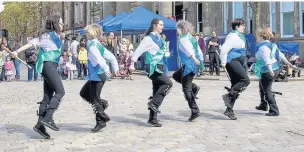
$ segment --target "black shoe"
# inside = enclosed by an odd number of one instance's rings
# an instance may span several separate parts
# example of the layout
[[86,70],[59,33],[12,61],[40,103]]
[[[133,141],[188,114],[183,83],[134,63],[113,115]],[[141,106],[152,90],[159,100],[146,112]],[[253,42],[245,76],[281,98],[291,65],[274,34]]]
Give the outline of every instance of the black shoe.
[[266,113],[266,116],[279,116],[279,114],[272,112],[268,112],[270,113]]
[[147,99],[150,100],[154,99],[153,98],[153,96],[151,96]]
[[232,108],[232,104],[230,95],[229,94],[229,93],[226,94],[222,96],[222,97],[224,101],[226,107],[228,108]]
[[155,127],[162,127],[162,124],[160,123],[159,122],[157,119],[149,119],[147,123],[148,123],[154,126]]
[[268,107],[266,103],[266,105],[264,104],[259,104],[261,105],[254,107],[258,110],[264,111],[268,111]]
[[33,130],[40,134],[40,135],[46,139],[50,139],[50,135],[46,132],[46,128],[42,125],[40,124],[36,124],[33,128]]
[[198,91],[199,93],[200,88],[198,85],[197,88],[194,93],[195,99],[200,99],[197,97]]
[[97,123],[95,127],[90,131],[93,133],[95,133],[106,127],[106,123]]
[[230,110],[226,109],[226,110],[223,114],[227,116],[231,119],[233,120],[237,120],[237,116],[236,118],[233,112],[233,110]]
[[41,120],[41,123],[47,127],[48,127],[53,130],[58,131],[59,131],[59,129],[54,122],[53,118],[51,117],[53,116],[45,116],[47,117],[43,117],[45,118]]
[[148,107],[149,108],[155,112],[160,113],[161,113],[153,102],[151,102],[151,101],[147,103]]
[[195,120],[197,118],[202,114],[198,113],[192,113],[189,119],[187,120],[191,121]]

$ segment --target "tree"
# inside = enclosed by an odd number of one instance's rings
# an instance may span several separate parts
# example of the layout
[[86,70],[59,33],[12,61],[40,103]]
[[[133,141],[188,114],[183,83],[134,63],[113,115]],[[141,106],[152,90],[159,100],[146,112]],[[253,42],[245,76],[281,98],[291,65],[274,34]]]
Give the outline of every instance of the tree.
[[250,7],[252,8],[253,16],[252,22],[254,23],[252,23],[253,27],[253,33],[255,33],[260,26],[260,22],[261,6],[261,2],[249,2]]
[[4,23],[6,28],[10,34],[11,35],[15,37],[13,38],[21,38],[21,42],[22,42],[26,41],[26,37],[31,36],[38,30],[39,23],[39,2],[7,2],[5,6],[5,7],[4,11],[0,13],[0,20]]

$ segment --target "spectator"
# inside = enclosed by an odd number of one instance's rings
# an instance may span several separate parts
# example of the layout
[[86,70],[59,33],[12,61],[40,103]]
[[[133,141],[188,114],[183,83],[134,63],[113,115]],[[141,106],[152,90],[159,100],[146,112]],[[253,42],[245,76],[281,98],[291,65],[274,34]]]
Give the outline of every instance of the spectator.
[[5,44],[1,43],[0,54],[0,81],[4,81],[5,79],[5,71],[4,64],[6,61],[6,57],[8,54],[4,49]]
[[219,52],[220,54],[219,46],[220,42],[218,37],[217,36],[215,31],[213,31],[212,34],[213,35],[210,39],[208,43],[209,45],[208,51],[210,63],[210,75],[213,75],[214,69],[215,67],[216,71],[216,75],[219,76],[220,76],[220,65]]
[[200,49],[201,49],[203,54],[205,55],[206,53],[206,46],[204,38],[202,33],[200,34],[196,34],[196,35]]
[[108,37],[107,44],[108,44],[106,48],[113,54],[116,55],[114,54],[118,54],[114,52],[115,44],[114,34],[115,33],[111,32]]
[[5,76],[7,81],[10,82],[11,82],[14,76],[14,73],[15,69],[13,61],[11,60],[11,56],[7,56],[6,59],[6,61],[4,65],[5,69]]
[[[15,79],[18,80],[20,79],[20,62],[17,58],[13,58],[12,61],[14,62],[16,73]],[[20,39],[16,39],[14,49],[15,50],[19,49],[22,45],[19,40]]]
[[[87,75],[87,67],[88,57],[88,53],[86,49],[86,41],[83,37],[80,41],[80,46],[79,50],[78,59],[80,63],[80,78],[78,79],[83,79],[83,77],[82,76],[86,77]],[[82,74],[83,71],[83,75]]]
[[38,81],[38,73],[36,71],[36,67],[35,69],[37,57],[38,55],[36,51],[34,50],[36,49],[29,49],[25,51],[25,55],[27,64],[33,68],[28,68],[28,80],[29,82],[32,81],[33,77],[33,72],[34,74],[34,81]]
[[79,43],[76,39],[76,37],[73,37],[72,40],[72,42],[70,46],[70,50],[72,54],[71,59],[72,57],[72,61],[71,63],[75,65],[76,65],[77,70],[78,74],[78,78],[82,77],[81,76],[81,73],[80,68],[81,70],[80,65],[80,63],[78,59],[79,45]]

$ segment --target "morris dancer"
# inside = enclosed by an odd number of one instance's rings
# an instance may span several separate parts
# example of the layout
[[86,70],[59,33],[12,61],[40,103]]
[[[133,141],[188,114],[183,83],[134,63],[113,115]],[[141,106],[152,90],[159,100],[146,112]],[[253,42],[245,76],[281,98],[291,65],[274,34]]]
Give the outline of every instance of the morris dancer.
[[97,132],[106,126],[106,123],[110,120],[109,116],[103,111],[108,107],[108,102],[105,100],[100,98],[101,91],[106,81],[111,77],[111,73],[109,67],[106,63],[107,59],[111,64],[116,74],[118,71],[118,64],[116,59],[114,55],[109,51],[99,42],[98,38],[101,37],[103,32],[101,27],[97,24],[88,25],[85,29],[86,35],[88,39],[88,51],[88,80],[81,90],[80,92],[80,96],[89,103],[92,104],[93,109],[96,114],[96,126],[90,131]]
[[179,35],[179,47],[181,63],[183,64],[181,68],[178,69],[173,75],[174,80],[182,84],[183,91],[186,99],[188,102],[189,107],[191,110],[191,115],[189,119],[189,121],[193,121],[195,119],[200,116],[200,111],[196,103],[195,99],[198,92],[200,88],[194,83],[192,83],[193,79],[195,75],[198,75],[200,69],[201,70],[203,71],[203,55],[198,44],[198,42],[191,34],[193,30],[193,27],[190,22],[184,21],[178,21],[177,24],[177,31]]
[[245,49],[246,40],[243,34],[245,31],[245,21],[241,19],[236,19],[232,21],[232,27],[233,31],[229,34],[227,36],[222,48],[220,55],[222,66],[226,71],[229,75],[231,83],[231,88],[227,94],[223,95],[223,99],[227,108],[224,114],[230,118],[230,119],[235,120],[237,119],[234,114],[233,109],[234,104],[239,95],[239,93],[243,92],[250,83],[250,82],[246,69],[244,68],[247,63],[246,62],[246,47]]
[[137,48],[132,56],[131,61],[131,69],[135,70],[134,69],[134,64],[140,56],[145,52],[146,58],[145,62],[146,66],[146,72],[148,73],[148,77],[152,80],[153,90],[153,97],[149,103],[148,101],[148,108],[150,112],[148,123],[156,127],[160,127],[162,126],[157,119],[157,113],[161,113],[158,109],[166,95],[168,94],[173,84],[169,77],[164,73],[166,69],[166,65],[164,63],[164,53],[166,50],[166,42],[162,39],[160,34],[163,29],[163,21],[155,18],[153,19],[149,28],[146,32],[144,37]]
[[55,111],[58,107],[61,100],[65,93],[62,81],[57,71],[58,64],[61,53],[62,43],[60,39],[60,33],[63,29],[63,23],[62,18],[58,15],[53,15],[48,17],[46,23],[45,29],[40,32],[39,37],[32,40],[27,44],[12,53],[16,57],[20,52],[28,49],[34,47],[39,50],[38,59],[37,58],[36,69],[37,73],[41,73],[44,79],[44,88],[43,86],[44,96],[42,102],[39,102],[40,105],[38,115],[39,116],[37,124],[32,128],[38,133],[45,138],[50,138],[50,135],[46,132],[45,125],[53,130],[58,131],[60,130],[56,125],[53,119],[53,115]]
[[272,84],[276,76],[279,74],[280,70],[280,60],[284,61],[283,62],[291,67],[296,68],[296,66],[292,65],[285,57],[283,53],[280,52],[280,51],[274,43],[270,42],[271,40],[274,36],[270,28],[261,28],[263,29],[258,29],[257,34],[257,42],[259,42],[259,48],[257,53],[256,54],[256,60],[254,72],[259,79],[259,86],[261,101],[260,105],[255,107],[258,110],[267,111],[268,109],[268,103],[269,105],[269,113],[266,114],[266,116],[278,116],[279,114],[279,110],[274,97],[272,90]]

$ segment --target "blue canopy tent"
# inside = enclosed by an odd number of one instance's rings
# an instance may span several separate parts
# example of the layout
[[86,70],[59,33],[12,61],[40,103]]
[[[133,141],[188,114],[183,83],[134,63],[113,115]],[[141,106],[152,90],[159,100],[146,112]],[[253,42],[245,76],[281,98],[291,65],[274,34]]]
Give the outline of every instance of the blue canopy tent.
[[276,45],[278,45],[278,47],[282,53],[292,55],[294,54],[299,55],[299,43],[297,42],[280,42]]
[[99,21],[98,24],[101,24],[99,25],[103,26],[103,24],[109,21],[115,17],[111,15],[108,15],[104,17],[103,20]]
[[[109,21],[113,19],[114,17],[112,15],[108,15],[106,16],[105,16],[103,20],[99,21],[98,24],[100,24],[102,26],[104,26],[102,25]],[[80,30],[80,35],[85,35],[85,30],[83,29]]]
[[177,46],[176,27],[176,22],[154,13],[148,10],[141,6],[140,6],[128,15],[116,21],[105,25],[104,28],[104,32],[108,33],[109,32],[120,32],[120,36],[121,35],[128,33],[128,35],[135,34],[143,34],[150,26],[151,21],[155,18],[161,19],[162,20],[164,24],[164,28],[163,32],[167,37],[167,38],[170,42],[170,46],[169,46],[171,54],[171,55],[167,60],[168,71],[176,70],[177,68],[177,54],[176,50]]
[[122,19],[128,15],[129,14],[124,11],[123,11],[110,20],[107,21],[103,23],[103,27],[111,24],[116,22],[117,21],[121,20]]

